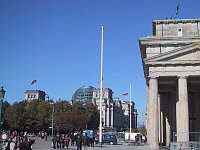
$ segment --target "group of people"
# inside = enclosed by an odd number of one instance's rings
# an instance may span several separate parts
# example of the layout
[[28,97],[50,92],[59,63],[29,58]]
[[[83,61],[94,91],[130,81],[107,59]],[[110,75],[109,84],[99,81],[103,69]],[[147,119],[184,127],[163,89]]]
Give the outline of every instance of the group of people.
[[48,133],[43,131],[41,131],[40,130],[39,135],[43,140],[44,138],[46,142],[47,141]]
[[82,150],[82,145],[84,149],[85,150],[89,149],[88,148],[88,146],[94,147],[94,138],[89,138],[87,135],[87,133],[73,133],[75,134],[71,133],[73,134],[57,134],[53,137],[52,141],[52,145],[54,149],[66,149],[64,148],[68,149],[69,145],[70,141],[71,142],[71,146],[77,146],[77,150]]
[[13,137],[8,139],[6,146],[5,144],[5,149],[8,150],[32,150],[32,145],[35,141],[35,139],[31,139],[26,136],[22,136],[21,133],[18,137],[18,135],[13,135]]

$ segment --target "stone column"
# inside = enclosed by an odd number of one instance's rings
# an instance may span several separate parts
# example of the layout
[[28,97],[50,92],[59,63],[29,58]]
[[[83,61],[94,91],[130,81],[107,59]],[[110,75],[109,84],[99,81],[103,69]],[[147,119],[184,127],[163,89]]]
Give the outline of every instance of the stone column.
[[107,111],[107,127],[110,127],[110,118],[111,120],[110,115],[110,104],[108,104]]
[[182,142],[189,141],[189,118],[188,101],[188,97],[187,82],[187,78],[185,77],[179,77],[178,82],[178,101],[176,105],[176,111],[177,129],[177,142]]
[[150,142],[150,140],[149,133],[150,135],[149,130],[150,132],[149,127],[149,105],[148,101],[149,103],[148,97],[149,99],[148,93],[149,95],[149,89],[147,85],[146,90],[146,106],[147,104],[146,109],[146,113],[147,111],[146,115],[147,113],[146,118],[146,124],[147,136],[146,134],[148,145]]
[[164,141],[163,140],[163,112],[161,110],[160,115],[160,143],[162,146]]
[[161,124],[161,109],[160,105],[161,107],[160,102],[160,94],[158,94],[158,114],[159,118],[158,116],[159,122],[159,141],[160,145],[162,143],[161,140],[162,142],[162,138],[161,135],[162,137]]
[[166,117],[166,121],[165,119],[166,123],[166,146],[169,146],[170,144],[170,134],[171,130],[170,129],[169,118]]
[[111,118],[111,122],[110,127],[113,127],[114,123],[114,114],[113,110],[114,112],[113,107],[114,107],[112,103],[111,108],[111,116],[110,114]]
[[159,124],[158,103],[158,79],[156,78],[150,78],[149,81],[149,92],[148,96],[149,96],[148,100],[149,108],[148,112],[149,112],[149,121],[148,125],[149,125],[148,129],[150,130],[149,134],[150,142],[149,142],[151,150],[152,149],[158,149],[159,147]]

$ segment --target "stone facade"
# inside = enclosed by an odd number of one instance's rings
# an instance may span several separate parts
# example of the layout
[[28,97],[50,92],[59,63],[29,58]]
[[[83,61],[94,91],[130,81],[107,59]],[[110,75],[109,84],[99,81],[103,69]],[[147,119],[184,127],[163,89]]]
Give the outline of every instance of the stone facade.
[[[112,95],[113,93],[111,89],[107,88],[103,88],[103,95],[102,100],[103,98],[102,106],[103,110],[102,114],[103,120],[103,127],[106,128],[115,129],[119,130],[123,128],[129,128],[129,122],[130,118],[129,117],[130,107],[130,103],[128,102],[122,102],[118,99],[120,98],[114,98],[114,100],[113,101]],[[96,87],[93,91],[93,103],[98,106],[98,110],[100,110],[100,89],[96,89]],[[132,101],[132,127],[133,129],[137,128],[137,115],[133,115],[137,113],[136,109],[134,108],[134,104]]]
[[[113,121],[114,116],[113,111],[114,113],[113,108],[113,100],[112,95],[113,93],[111,89],[107,88],[103,88],[102,105],[102,109],[103,125],[104,127],[108,127],[113,128],[114,124],[114,119]],[[96,106],[97,105],[99,111],[100,109],[100,89],[96,89],[96,87],[93,91],[93,102]]]
[[200,39],[199,34],[200,26],[199,28],[200,19],[172,19],[168,20],[153,20],[153,36],[139,39],[141,53],[148,94],[147,107],[147,136],[151,149],[157,149],[160,144],[169,146],[169,143],[175,138],[174,133],[178,133],[176,137],[178,142],[182,142],[192,140],[198,140],[193,137],[189,137],[189,132],[200,132],[200,112],[198,108],[200,107]]
[[[30,101],[34,99],[38,99],[45,100],[45,95],[46,95],[44,91],[36,90],[27,90],[25,93],[25,100]],[[49,100],[49,97],[48,98]]]

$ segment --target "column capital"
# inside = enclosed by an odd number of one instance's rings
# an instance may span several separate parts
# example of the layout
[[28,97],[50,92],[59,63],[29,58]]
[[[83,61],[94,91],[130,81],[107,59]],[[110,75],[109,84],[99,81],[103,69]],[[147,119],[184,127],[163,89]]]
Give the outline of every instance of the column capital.
[[189,77],[187,76],[177,76],[178,79],[187,79]]
[[148,79],[158,79],[160,77],[158,76],[148,76]]

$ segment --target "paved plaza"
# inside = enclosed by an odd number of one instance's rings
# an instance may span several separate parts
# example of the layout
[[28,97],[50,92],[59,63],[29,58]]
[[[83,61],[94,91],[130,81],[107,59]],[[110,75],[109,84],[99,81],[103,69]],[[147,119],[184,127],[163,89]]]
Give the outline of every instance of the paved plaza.
[[[112,150],[130,150],[128,149],[137,150],[150,150],[147,145],[139,146],[133,146],[126,144],[128,143],[124,143],[120,145],[103,145],[101,149],[99,146],[100,145],[95,145],[95,147],[89,147],[88,150],[109,150],[107,149]],[[46,142],[44,139],[43,139],[36,137],[35,140],[36,140],[34,144],[33,145],[33,150],[53,150],[52,145],[52,139],[50,136]],[[70,145],[69,150],[75,150],[77,149],[76,146],[71,146]]]

